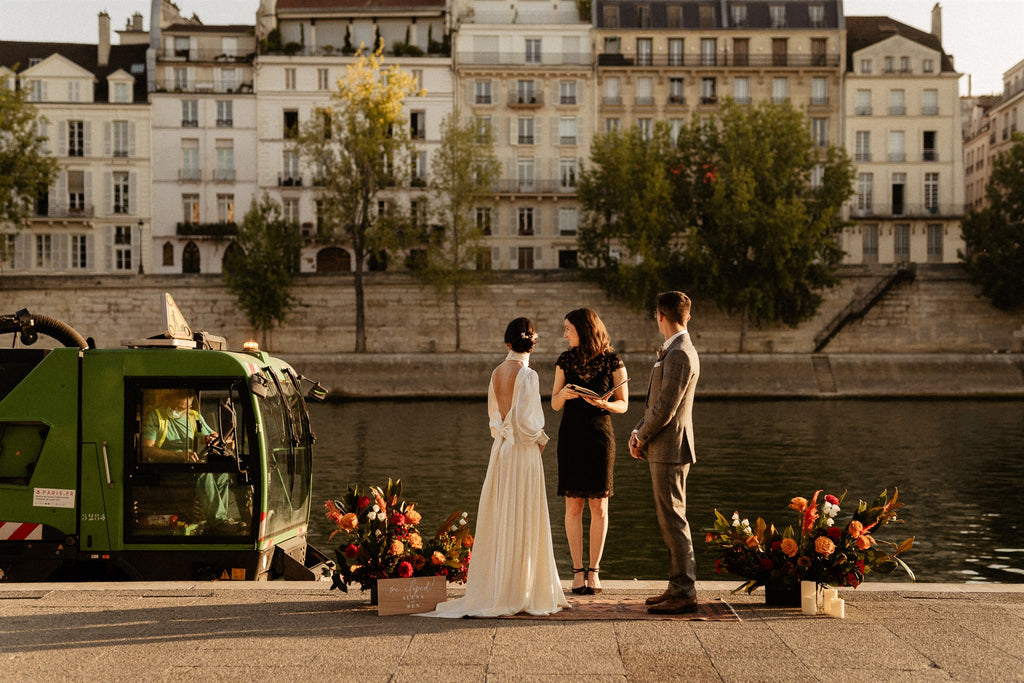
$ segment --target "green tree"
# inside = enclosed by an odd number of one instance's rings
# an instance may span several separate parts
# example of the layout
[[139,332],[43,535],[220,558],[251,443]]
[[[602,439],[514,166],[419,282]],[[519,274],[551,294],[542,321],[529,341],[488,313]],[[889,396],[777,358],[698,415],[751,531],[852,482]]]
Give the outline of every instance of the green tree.
[[[28,91],[24,89],[15,92],[0,81],[0,227],[20,229],[33,212],[32,205],[36,198],[44,194],[56,179],[59,169],[58,162],[44,151],[45,138],[38,135],[37,122],[38,114],[35,108],[28,100]],[[0,250],[6,249],[6,241],[1,241]]]
[[748,322],[760,326],[778,322],[794,325],[813,316],[821,302],[820,289],[836,284],[835,269],[842,254],[836,238],[843,225],[839,209],[852,193],[853,166],[842,148],[816,148],[803,115],[789,105],[766,104],[744,108],[726,99],[717,117],[703,120],[695,116],[672,142],[665,127],[659,125],[648,138],[636,131],[599,137],[592,150],[592,168],[584,172],[579,195],[587,213],[579,239],[583,261],[607,290],[639,307],[649,306],[655,291],[691,286],[713,298],[722,309],[741,318],[740,350],[744,346]]
[[393,65],[383,68],[380,51],[371,54],[361,53],[339,78],[329,106],[315,109],[311,118],[303,125],[295,143],[304,161],[313,171],[322,189],[321,232],[318,237],[325,241],[343,241],[351,247],[354,257],[355,321],[355,352],[366,352],[364,273],[368,256],[397,243],[396,227],[401,221],[398,212],[378,212],[378,201],[387,190],[406,177],[411,150],[410,138],[402,108],[406,97],[420,93],[411,74]]
[[672,176],[677,170],[678,151],[670,138],[667,125],[658,124],[649,140],[635,127],[626,132],[613,131],[596,137],[591,148],[591,164],[582,170],[577,185],[577,191],[585,211],[578,235],[578,247],[584,275],[598,281],[607,290],[639,309],[650,306],[655,294],[677,279],[681,273],[682,247],[680,238],[687,224],[685,216],[690,204],[688,196],[680,196]]
[[284,221],[280,205],[265,192],[260,201],[252,204],[238,227],[237,238],[225,254],[223,266],[223,280],[228,289],[235,295],[250,324],[262,334],[262,346],[266,346],[268,330],[284,322],[294,299],[290,291],[294,274],[298,271],[300,244],[297,226]]
[[442,124],[440,144],[432,159],[430,204],[426,212],[437,221],[440,230],[426,235],[424,261],[415,271],[422,278],[434,285],[441,294],[451,294],[455,323],[455,351],[461,351],[460,290],[482,280],[487,274],[483,267],[483,260],[488,248],[483,245],[484,227],[477,225],[476,208],[490,208],[494,183],[500,174],[500,165],[493,148],[493,139],[489,131],[479,131],[471,119],[460,125],[457,112],[446,117]]
[[971,279],[998,309],[1012,309],[1024,303],[1024,220],[1024,135],[1014,131],[1012,147],[998,155],[993,163],[991,177],[986,190],[988,206],[976,211],[972,209],[962,222],[962,230],[966,251],[959,254]]
[[[814,316],[822,301],[821,290],[838,284],[834,269],[843,255],[837,237],[845,224],[840,215],[841,206],[853,193],[854,166],[843,149],[832,147],[820,151],[810,137],[805,116],[790,105],[762,104],[748,109],[727,100],[720,110],[720,117],[686,133],[683,144],[702,150],[704,161],[690,179],[712,189],[701,202],[687,240],[687,264],[697,277],[697,288],[712,295],[720,307],[729,313],[741,316],[740,351],[744,347],[748,322],[760,327],[778,322],[793,326]],[[816,169],[820,175],[816,183],[811,181]]]

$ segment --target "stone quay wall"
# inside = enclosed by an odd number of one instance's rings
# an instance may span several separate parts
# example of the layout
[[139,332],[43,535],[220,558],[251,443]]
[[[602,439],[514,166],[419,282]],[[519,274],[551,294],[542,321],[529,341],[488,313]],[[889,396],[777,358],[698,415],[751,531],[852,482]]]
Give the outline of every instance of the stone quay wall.
[[[312,376],[316,367],[339,379],[330,383],[344,395],[480,395],[481,390],[455,387],[461,375],[473,377],[475,387],[504,352],[502,336],[507,321],[518,316],[532,317],[540,335],[535,365],[550,365],[566,345],[561,337],[565,313],[580,306],[595,309],[605,323],[616,348],[636,368],[631,392],[645,392],[649,355],[661,343],[651,311],[638,312],[609,297],[598,286],[564,272],[498,273],[493,281],[460,292],[462,353],[455,354],[455,325],[451,298],[405,274],[370,273],[365,282],[368,357],[354,354],[354,293],[351,274],[298,276],[293,292],[297,301],[284,326],[259,339],[265,349],[288,360]],[[908,381],[921,389],[910,393],[931,394],[922,372],[939,372],[934,384],[947,384],[969,394],[1004,393],[1021,381],[1015,353],[1024,350],[1024,311],[1000,312],[979,296],[958,265],[923,265],[912,282],[898,284],[864,316],[849,323],[824,350],[828,360],[813,360],[814,338],[847,303],[869,291],[885,272],[857,265],[841,268],[841,285],[828,292],[817,316],[794,328],[779,326],[748,331],[744,353],[739,354],[740,320],[717,309],[708,296],[691,291],[694,302],[690,330],[697,348],[706,358],[702,389],[728,395],[801,395],[826,394],[887,394],[898,389],[873,389],[879,382],[908,391]],[[63,320],[101,347],[119,347],[124,340],[151,336],[162,332],[162,293],[170,292],[193,328],[225,336],[231,349],[256,336],[218,276],[125,275],[91,277],[17,276],[0,278],[0,314],[23,309]],[[983,361],[977,384],[961,373],[966,358],[976,355],[1006,356]],[[889,356],[884,368],[871,366],[871,357]],[[919,368],[913,381],[899,375],[911,366]],[[709,373],[714,355],[717,372]]]

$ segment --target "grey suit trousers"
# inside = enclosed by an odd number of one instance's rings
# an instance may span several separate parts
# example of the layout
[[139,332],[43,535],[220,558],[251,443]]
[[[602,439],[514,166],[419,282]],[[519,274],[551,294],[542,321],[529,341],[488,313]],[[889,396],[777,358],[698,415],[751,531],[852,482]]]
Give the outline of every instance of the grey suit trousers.
[[686,480],[690,464],[665,463],[649,462],[654,500],[654,505],[664,541],[669,550],[669,585],[668,590],[673,596],[690,598],[696,596],[696,564],[690,528],[686,516]]

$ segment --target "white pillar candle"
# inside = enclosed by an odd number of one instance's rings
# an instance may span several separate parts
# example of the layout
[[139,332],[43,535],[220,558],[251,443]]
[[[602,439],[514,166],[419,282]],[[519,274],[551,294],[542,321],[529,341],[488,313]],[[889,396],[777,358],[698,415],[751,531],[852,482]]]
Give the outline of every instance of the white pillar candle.
[[839,598],[838,593],[838,589],[832,588],[830,589],[825,589],[823,596],[823,604],[827,607],[830,601]]
[[801,606],[803,615],[812,616],[817,615],[817,603],[816,598],[813,594],[809,596],[801,598]]
[[835,618],[844,619],[845,617],[845,601],[841,598],[836,597],[829,602],[830,608],[829,615]]
[[804,599],[809,597],[816,598],[816,592],[817,586],[816,582],[810,581],[800,581],[801,599]]

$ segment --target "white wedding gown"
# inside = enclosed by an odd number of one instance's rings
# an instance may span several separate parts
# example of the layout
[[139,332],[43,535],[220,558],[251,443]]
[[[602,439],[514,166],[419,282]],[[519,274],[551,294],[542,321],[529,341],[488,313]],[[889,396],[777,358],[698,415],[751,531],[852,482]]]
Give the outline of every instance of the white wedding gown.
[[[493,443],[488,467],[480,498],[474,542],[464,597],[439,604],[434,612],[421,615],[454,618],[467,616],[494,617],[525,612],[532,615],[551,614],[569,606],[562,589],[555,565],[540,445],[547,443],[537,373],[525,364],[516,375],[511,405],[507,415],[502,419],[495,393],[493,375],[488,390],[488,414]],[[510,353],[509,357],[521,360],[521,354]]]

